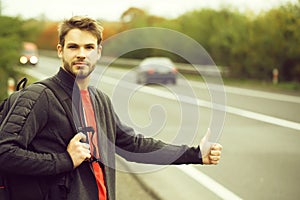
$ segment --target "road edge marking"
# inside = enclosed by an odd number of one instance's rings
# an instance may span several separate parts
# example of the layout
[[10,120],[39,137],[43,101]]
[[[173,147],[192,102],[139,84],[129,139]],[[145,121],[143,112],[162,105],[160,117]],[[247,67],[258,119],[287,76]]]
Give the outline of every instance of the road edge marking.
[[180,165],[175,167],[177,167],[177,168],[196,181],[202,185],[215,194],[222,199],[227,200],[242,200],[242,198],[238,196],[208,176],[195,168],[195,167],[188,165]]

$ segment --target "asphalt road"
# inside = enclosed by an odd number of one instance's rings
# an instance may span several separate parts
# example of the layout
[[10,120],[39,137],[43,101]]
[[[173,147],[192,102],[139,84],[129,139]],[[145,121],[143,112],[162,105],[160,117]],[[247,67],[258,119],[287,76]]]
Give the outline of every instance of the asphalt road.
[[[219,141],[224,147],[221,163],[217,166],[171,166],[167,167],[127,163],[126,167],[119,166],[119,173],[129,175],[128,171],[135,172],[134,180],[143,185],[139,188],[147,188],[145,195],[153,193],[158,197],[165,200],[172,199],[291,199],[300,199],[300,193],[299,187],[300,181],[300,153],[299,149],[300,143],[300,97],[230,87],[225,86],[226,100],[226,115],[225,120],[219,119],[222,127],[222,134]],[[185,143],[191,145],[197,145],[211,123],[213,112],[210,107],[211,103],[211,96],[205,84],[197,82],[188,82],[182,79],[178,81],[178,85],[158,86],[148,86],[142,87],[135,84],[134,73],[112,68],[107,68],[99,66],[95,72],[92,81],[93,85],[99,87],[111,97],[117,113],[123,121],[133,126],[139,132],[171,143]],[[31,68],[42,78],[57,72],[59,65],[59,59],[41,57],[41,63],[35,68]],[[126,183],[126,191],[130,192],[131,183]],[[122,177],[118,182],[119,187],[122,187]],[[133,186],[133,195],[137,190]],[[222,113],[222,108],[218,111]]]

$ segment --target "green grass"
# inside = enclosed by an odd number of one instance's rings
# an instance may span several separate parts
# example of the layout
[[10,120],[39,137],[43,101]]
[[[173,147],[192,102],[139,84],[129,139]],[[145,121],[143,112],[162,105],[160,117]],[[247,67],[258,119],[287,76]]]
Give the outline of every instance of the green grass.
[[247,79],[239,79],[227,78],[223,78],[224,84],[229,86],[233,86],[246,88],[260,90],[273,92],[280,93],[290,94],[300,96],[300,83],[294,82],[279,82],[278,84],[274,84],[270,81],[251,80]]

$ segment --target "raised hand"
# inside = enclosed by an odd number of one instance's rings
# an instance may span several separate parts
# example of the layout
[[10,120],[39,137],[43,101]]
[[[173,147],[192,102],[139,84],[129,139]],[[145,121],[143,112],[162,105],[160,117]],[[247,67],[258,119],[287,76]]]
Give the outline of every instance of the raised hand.
[[205,135],[201,140],[200,145],[201,152],[202,154],[202,158],[203,164],[215,164],[215,165],[219,163],[221,157],[222,145],[218,143],[213,143],[209,141],[210,134],[211,134],[210,130],[209,128],[207,132]]

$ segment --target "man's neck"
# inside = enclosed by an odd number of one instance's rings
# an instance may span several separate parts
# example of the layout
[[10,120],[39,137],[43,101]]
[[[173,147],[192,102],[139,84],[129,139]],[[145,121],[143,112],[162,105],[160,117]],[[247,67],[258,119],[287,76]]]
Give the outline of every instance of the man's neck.
[[87,90],[89,85],[90,77],[88,77],[84,79],[76,79],[76,82],[80,90]]

